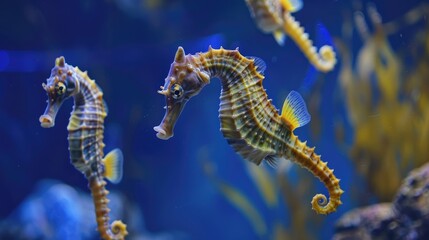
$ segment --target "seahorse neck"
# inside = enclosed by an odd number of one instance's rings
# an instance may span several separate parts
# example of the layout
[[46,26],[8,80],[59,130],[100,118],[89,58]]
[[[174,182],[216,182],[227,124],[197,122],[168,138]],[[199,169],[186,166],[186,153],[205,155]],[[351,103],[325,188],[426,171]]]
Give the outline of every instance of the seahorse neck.
[[[103,150],[104,146],[103,139],[104,119],[107,115],[105,106],[102,97],[102,92],[92,79],[90,79],[85,72],[81,72],[78,68],[75,68],[76,86],[77,93],[74,96],[74,100],[75,104],[72,111],[68,127],[67,128],[69,132],[69,147],[71,154],[71,159],[74,166],[89,178],[94,173],[101,175],[97,171],[93,171],[91,166],[88,164],[97,164],[103,158],[104,154]],[[82,139],[87,139],[85,143]]]
[[243,56],[236,50],[226,50],[222,48],[220,49],[210,49],[207,52],[198,54],[197,56],[193,58],[197,65],[197,67],[211,78],[219,78],[222,84],[222,88],[225,92],[229,87],[239,82],[244,85],[248,85],[261,80],[264,78],[262,74],[258,72],[252,60]]
[[79,83],[79,90],[74,97],[75,105],[76,108],[94,107],[103,105],[102,98],[103,93],[102,92],[96,84],[95,81],[90,79],[86,73],[87,72],[82,72],[78,69],[76,69],[76,74],[77,80]]

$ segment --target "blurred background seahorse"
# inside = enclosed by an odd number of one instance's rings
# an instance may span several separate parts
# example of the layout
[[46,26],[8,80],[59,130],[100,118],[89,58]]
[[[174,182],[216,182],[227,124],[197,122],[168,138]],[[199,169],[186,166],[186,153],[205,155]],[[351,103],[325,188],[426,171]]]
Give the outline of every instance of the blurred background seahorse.
[[336,57],[332,46],[325,45],[320,48],[318,53],[308,35],[291,14],[292,13],[300,10],[303,6],[302,0],[246,0],[247,5],[259,28],[266,33],[272,33],[274,37],[279,45],[284,45],[286,36],[292,38],[313,66],[320,71],[325,72],[331,71],[334,67],[336,63]]

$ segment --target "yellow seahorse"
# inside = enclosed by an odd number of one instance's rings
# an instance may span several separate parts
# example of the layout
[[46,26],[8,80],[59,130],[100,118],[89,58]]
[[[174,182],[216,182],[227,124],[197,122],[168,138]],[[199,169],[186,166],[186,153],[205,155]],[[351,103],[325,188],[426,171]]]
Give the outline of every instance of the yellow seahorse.
[[71,163],[75,166],[76,169],[83,173],[88,180],[90,189],[92,193],[95,210],[98,229],[102,238],[108,240],[123,240],[127,234],[126,225],[120,221],[114,221],[109,229],[109,214],[110,210],[107,205],[109,201],[107,197],[108,192],[105,187],[106,183],[104,177],[114,183],[118,183],[122,177],[122,165],[123,159],[122,152],[118,149],[114,149],[104,158],[103,147],[104,119],[107,114],[107,108],[102,98],[103,94],[101,90],[94,81],[89,78],[86,72],[82,72],[79,68],[68,65],[63,57],[56,58],[55,67],[51,70],[51,75],[47,80],[47,84],[43,83],[42,85],[48,96],[47,107],[44,114],[39,119],[42,127],[49,128],[54,126],[57,113],[63,102],[70,97],[74,97],[74,104],[69,123],[67,128],[69,132],[68,138]]
[[292,38],[313,66],[320,71],[325,72],[331,71],[334,67],[336,63],[336,57],[332,47],[328,45],[325,45],[320,48],[318,53],[308,35],[300,25],[298,21],[295,20],[291,13],[298,11],[302,8],[302,0],[245,0],[252,16],[255,20],[259,29],[266,33],[270,33],[274,35],[274,37],[279,45],[283,45],[285,40],[286,35]]
[[271,164],[277,159],[284,158],[292,161],[307,169],[324,183],[330,194],[329,203],[324,195],[318,194],[312,199],[312,207],[317,213],[326,214],[333,212],[341,204],[340,197],[343,192],[339,185],[339,181],[328,167],[326,162],[321,161],[320,156],[314,153],[314,148],[306,147],[306,142],[302,142],[293,134],[293,130],[310,122],[310,116],[307,111],[306,106],[302,98],[297,92],[293,91],[288,95],[284,103],[281,116],[269,99],[262,85],[264,77],[265,63],[260,59],[255,57],[249,58],[243,57],[238,50],[226,50],[222,48],[217,50],[211,48],[206,52],[193,55],[185,55],[183,48],[179,46],[164,85],[158,93],[166,96],[166,113],[160,125],[153,128],[159,138],[165,140],[172,137],[175,124],[185,105],[190,98],[198,94],[204,86],[210,83],[210,79],[216,77],[220,79],[222,84],[219,113],[222,133],[234,150],[245,159],[258,165],[264,160]]

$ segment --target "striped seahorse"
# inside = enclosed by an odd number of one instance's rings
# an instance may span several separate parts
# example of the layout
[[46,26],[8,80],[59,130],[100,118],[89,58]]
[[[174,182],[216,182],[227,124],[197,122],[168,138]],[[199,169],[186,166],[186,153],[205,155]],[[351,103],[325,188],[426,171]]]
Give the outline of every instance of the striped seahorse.
[[104,119],[107,114],[107,107],[103,99],[103,93],[96,83],[88,77],[87,72],[83,72],[77,67],[66,64],[63,56],[56,59],[55,66],[51,71],[51,75],[47,80],[47,84],[43,83],[42,85],[48,96],[47,107],[44,113],[39,120],[42,127],[47,128],[53,127],[55,123],[55,117],[63,102],[70,97],[74,97],[74,105],[68,126],[69,135],[68,135],[70,158],[72,163],[76,169],[83,173],[88,180],[93,199],[98,229],[102,238],[108,240],[123,240],[127,234],[126,225],[120,221],[114,221],[109,228],[109,214],[110,210],[107,205],[109,201],[107,197],[109,192],[105,189],[106,183],[105,178],[114,183],[118,183],[122,177],[122,168],[123,158],[122,153],[119,149],[115,149],[105,156],[103,150],[105,146],[103,142],[104,126]]
[[287,34],[298,46],[313,66],[320,71],[325,72],[331,71],[334,67],[336,63],[336,57],[332,47],[328,45],[325,45],[320,48],[318,53],[308,35],[301,26],[299,22],[295,20],[291,13],[298,11],[302,8],[303,4],[302,0],[245,0],[252,16],[254,18],[259,29],[265,33],[271,33],[274,37],[279,45],[283,45]]
[[328,202],[325,195],[317,194],[312,201],[312,207],[318,214],[327,214],[333,212],[341,203],[340,198],[343,192],[339,185],[339,180],[321,159],[314,151],[314,148],[307,147],[305,142],[301,142],[293,133],[294,129],[304,125],[310,121],[310,116],[307,111],[305,103],[299,93],[292,91],[287,97],[284,103],[281,116],[277,111],[275,107],[268,98],[262,84],[264,77],[265,64],[261,59],[254,57],[244,58],[238,50],[226,50],[222,48],[216,50],[211,48],[206,52],[193,55],[185,55],[183,48],[179,46],[164,85],[158,92],[166,97],[166,111],[163,119],[159,126],[154,127],[158,138],[166,140],[172,137],[175,124],[185,105],[190,98],[198,94],[205,85],[209,84],[211,78],[219,78],[222,85],[219,114],[221,125],[220,129],[227,141],[240,156],[258,165],[264,160],[270,163],[282,158],[290,160],[309,170],[312,174],[319,178],[328,189],[330,197]]

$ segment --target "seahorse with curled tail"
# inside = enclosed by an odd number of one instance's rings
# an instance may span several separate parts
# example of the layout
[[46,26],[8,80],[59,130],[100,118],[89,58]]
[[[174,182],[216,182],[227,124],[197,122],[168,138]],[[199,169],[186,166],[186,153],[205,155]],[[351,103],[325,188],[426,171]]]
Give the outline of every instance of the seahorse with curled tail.
[[127,234],[126,225],[120,221],[114,221],[109,228],[109,214],[110,210],[107,205],[109,201],[107,197],[108,192],[105,187],[106,183],[104,177],[114,183],[118,183],[122,177],[122,166],[123,158],[122,153],[118,148],[112,151],[104,157],[104,145],[103,141],[104,125],[104,119],[107,114],[107,108],[102,98],[103,94],[101,90],[94,81],[89,78],[86,72],[79,71],[79,68],[68,65],[63,57],[56,59],[55,66],[51,71],[51,76],[47,79],[47,83],[42,85],[48,96],[47,107],[44,114],[39,119],[42,127],[47,128],[53,127],[55,123],[55,117],[63,102],[70,97],[74,97],[74,106],[67,129],[69,133],[68,137],[71,162],[77,170],[83,173],[88,180],[93,199],[98,229],[102,238],[108,240],[123,240]]
[[320,48],[318,53],[308,35],[291,14],[292,13],[300,10],[303,5],[302,0],[245,0],[253,18],[254,18],[259,28],[266,33],[272,33],[278,44],[283,46],[287,34],[298,46],[313,66],[320,71],[325,72],[331,71],[334,67],[336,63],[336,55],[331,46],[325,45]]
[[312,207],[317,213],[326,214],[333,212],[341,204],[340,197],[343,192],[339,185],[339,180],[321,159],[319,155],[315,154],[314,149],[306,146],[306,142],[302,142],[293,134],[293,130],[310,122],[310,116],[307,111],[306,106],[302,98],[297,92],[293,91],[288,95],[284,103],[281,116],[269,99],[262,85],[264,77],[265,64],[261,59],[254,57],[244,58],[238,50],[226,50],[222,48],[217,50],[211,48],[206,52],[193,55],[185,55],[183,48],[179,47],[164,85],[158,93],[166,96],[166,113],[160,125],[153,128],[159,138],[165,140],[172,137],[175,124],[185,105],[190,98],[198,94],[205,85],[209,84],[212,78],[220,78],[222,85],[219,114],[222,133],[234,150],[245,159],[258,165],[264,160],[271,164],[278,159],[284,158],[296,163],[307,169],[324,183],[328,190],[330,196],[329,203],[324,195],[318,194],[312,199]]

